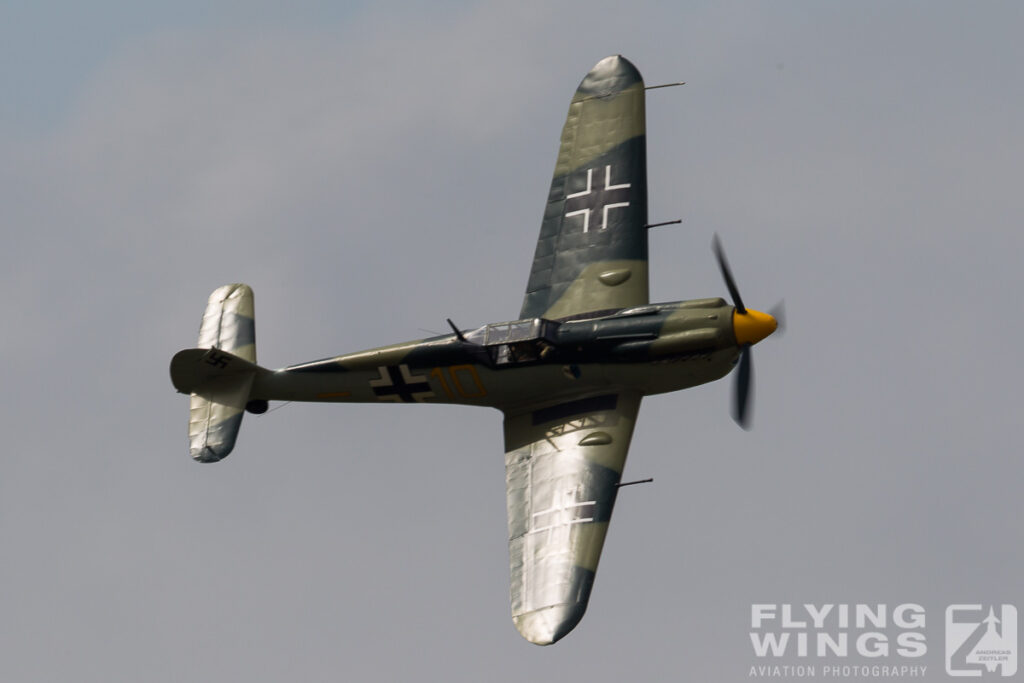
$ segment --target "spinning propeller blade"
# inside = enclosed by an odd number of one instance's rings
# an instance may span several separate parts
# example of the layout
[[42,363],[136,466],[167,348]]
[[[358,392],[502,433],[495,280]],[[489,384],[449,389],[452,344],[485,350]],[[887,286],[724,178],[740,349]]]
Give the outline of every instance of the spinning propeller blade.
[[724,280],[734,304],[733,326],[740,352],[733,394],[733,418],[743,429],[749,429],[753,389],[753,375],[752,346],[774,332],[780,325],[780,320],[784,318],[782,304],[777,305],[770,314],[746,308],[743,303],[719,238],[716,233],[712,246]]
[[781,335],[785,333],[786,325],[785,304],[785,300],[781,300],[769,310],[769,314],[777,320],[777,327],[776,334]]
[[713,239],[713,249],[718,261],[719,266],[729,292],[737,312],[742,315],[747,313],[734,280],[723,249],[716,233]]
[[749,423],[747,415],[752,393],[752,367],[751,344],[744,344],[741,349],[733,393],[733,418],[743,429],[749,429]]

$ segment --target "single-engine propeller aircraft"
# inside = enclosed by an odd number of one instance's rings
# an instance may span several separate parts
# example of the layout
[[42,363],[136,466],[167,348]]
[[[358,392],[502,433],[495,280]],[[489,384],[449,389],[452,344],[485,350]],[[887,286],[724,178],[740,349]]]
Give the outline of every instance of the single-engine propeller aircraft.
[[512,607],[514,625],[529,642],[545,645],[559,640],[574,628],[586,610],[642,396],[693,387],[726,376],[738,363],[734,417],[744,426],[750,393],[751,347],[777,329],[776,317],[744,307],[717,237],[713,246],[733,304],[714,298],[651,304],[648,295],[648,240],[645,129],[645,87],[637,68],[619,55],[602,59],[583,79],[571,101],[522,308],[517,319],[463,331],[448,321],[453,333],[270,370],[256,364],[253,293],[246,284],[220,286],[209,298],[196,348],[179,351],[170,363],[173,387],[190,396],[189,440],[193,459],[213,463],[227,456],[234,446],[244,412],[265,413],[269,401],[368,402],[436,402],[491,407],[503,411]]

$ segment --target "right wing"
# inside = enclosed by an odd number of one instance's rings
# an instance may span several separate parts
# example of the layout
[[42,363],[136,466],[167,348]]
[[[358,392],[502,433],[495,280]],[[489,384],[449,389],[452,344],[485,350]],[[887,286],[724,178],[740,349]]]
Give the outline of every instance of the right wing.
[[586,609],[640,403],[640,394],[610,393],[505,416],[506,474],[510,561],[510,592],[513,621],[521,634],[532,643],[544,645],[557,641],[576,626]]
[[613,56],[600,61],[581,82],[571,102],[561,138],[561,143],[520,318],[564,318],[594,311],[636,306],[648,303],[648,260],[644,82],[638,70],[625,58]]

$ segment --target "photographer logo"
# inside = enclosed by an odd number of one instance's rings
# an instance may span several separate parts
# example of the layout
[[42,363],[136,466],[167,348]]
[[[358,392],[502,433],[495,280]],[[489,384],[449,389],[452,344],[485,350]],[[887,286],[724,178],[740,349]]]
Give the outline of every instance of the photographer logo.
[[946,629],[946,672],[951,676],[964,677],[997,676],[1008,677],[1017,672],[1017,609],[1012,605],[959,604],[947,606],[945,623]]

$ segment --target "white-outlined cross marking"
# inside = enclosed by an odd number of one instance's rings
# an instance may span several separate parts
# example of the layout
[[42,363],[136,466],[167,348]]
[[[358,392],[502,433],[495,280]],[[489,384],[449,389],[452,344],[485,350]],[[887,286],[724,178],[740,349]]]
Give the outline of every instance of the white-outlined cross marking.
[[576,500],[576,492],[572,490],[567,490],[563,492],[554,491],[551,506],[531,514],[531,518],[529,534],[535,534],[561,528],[567,528],[571,525],[585,523],[594,521],[595,517],[597,500],[581,501]]
[[370,380],[369,385],[379,401],[404,402],[424,402],[424,400],[436,396],[431,389],[427,377],[422,375],[413,375],[405,363],[398,366],[378,366],[379,377]]
[[[566,209],[583,204],[583,208],[565,212],[565,218],[583,216],[583,233],[589,232],[591,211],[601,207],[601,222],[600,231],[608,228],[608,213],[611,209],[627,207],[631,204],[627,201],[613,202],[606,202],[605,194],[618,190],[628,190],[631,186],[630,182],[612,184],[611,175],[611,164],[604,166],[604,188],[595,190],[593,184],[593,176],[594,168],[587,169],[586,189],[566,195]],[[574,200],[591,195],[593,192],[594,196],[592,201],[572,202],[570,207],[570,200]]]

